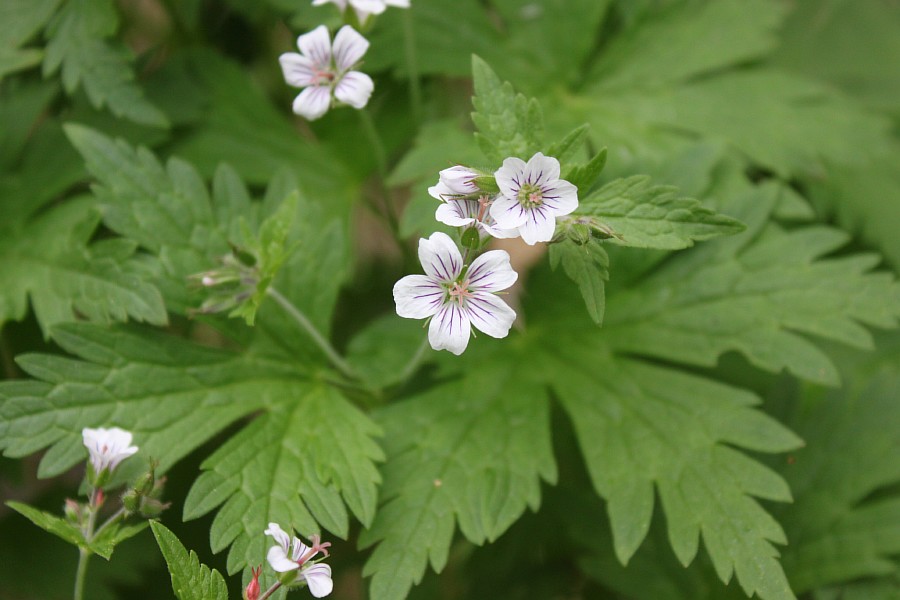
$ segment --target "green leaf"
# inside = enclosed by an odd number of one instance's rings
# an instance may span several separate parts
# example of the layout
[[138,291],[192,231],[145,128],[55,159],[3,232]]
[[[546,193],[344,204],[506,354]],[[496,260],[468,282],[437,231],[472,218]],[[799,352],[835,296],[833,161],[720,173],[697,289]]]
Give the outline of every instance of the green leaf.
[[9,501],[5,504],[27,518],[38,527],[60,538],[69,543],[79,547],[86,546],[83,535],[79,527],[69,522],[64,519],[22,503],[13,501]]
[[693,245],[694,241],[742,232],[743,226],[739,221],[706,208],[693,198],[679,197],[675,188],[651,185],[648,177],[635,176],[611,182],[595,193],[581,200],[577,213],[598,218],[615,235],[609,240],[613,243],[642,248],[671,249],[682,249]]
[[118,523],[105,528],[90,542],[89,547],[92,551],[106,559],[110,560],[115,547],[120,543],[136,535],[148,527],[149,521],[141,521],[141,522],[128,525]]
[[563,165],[568,163],[576,154],[587,139],[587,135],[590,127],[587,123],[575,128],[562,139],[548,147],[544,155],[555,157]]
[[98,109],[106,105],[114,115],[142,124],[157,127],[168,127],[168,121],[163,113],[145,98],[128,63],[130,57],[127,49],[104,39],[114,35],[118,27],[118,17],[114,6],[110,0],[68,0],[54,18],[47,28],[48,43],[43,68],[45,76],[53,74],[62,67],[62,80],[67,93],[72,94],[79,86],[83,87],[92,104]]
[[602,323],[605,306],[605,284],[609,277],[609,258],[602,246],[596,240],[592,240],[586,244],[582,245],[569,241],[549,245],[550,264],[555,270],[561,262],[565,274],[578,285],[591,319],[598,325]]
[[381,478],[373,462],[383,460],[382,451],[372,438],[381,432],[373,422],[331,388],[298,385],[291,393],[292,402],[281,402],[217,450],[202,466],[204,472],[194,484],[185,502],[185,519],[198,518],[224,503],[214,521],[210,534],[212,549],[217,552],[232,544],[228,559],[228,572],[233,573],[260,560],[268,541],[263,534],[268,522],[276,522],[308,536],[318,531],[319,524],[340,537],[346,537],[350,528],[345,504],[364,525],[369,525],[375,513],[376,488]]
[[777,45],[775,32],[787,11],[785,4],[774,0],[718,0],[714,2],[675,2],[662,9],[658,9],[648,18],[618,35],[602,53],[591,74],[604,89],[642,87],[658,87],[760,57]]
[[151,522],[150,526],[168,566],[172,579],[172,585],[174,593],[179,600],[227,600],[228,594],[226,582],[220,573],[200,563],[198,557],[194,551],[188,552],[175,535],[163,525],[157,522]]
[[5,282],[0,294],[0,324],[25,317],[29,297],[39,323],[46,336],[53,325],[82,318],[103,323],[131,319],[162,325],[168,321],[162,298],[155,287],[143,279],[143,275],[132,261],[136,245],[124,240],[109,240],[88,244],[99,223],[101,217],[87,198],[62,204],[41,214],[21,227],[5,231],[0,240],[0,278]]
[[517,157],[527,160],[536,152],[540,150],[543,134],[543,117],[540,105],[537,101],[516,93],[509,82],[502,82],[486,63],[477,56],[472,56],[472,64],[475,92],[473,103],[476,112],[472,112],[472,119],[479,131],[476,138],[485,156],[493,163],[500,164],[506,157]]
[[900,346],[895,334],[886,340],[891,346],[860,366],[849,370],[847,386],[824,395],[807,390],[795,404],[790,423],[806,440],[806,447],[792,454],[791,459],[781,464],[780,469],[795,493],[795,503],[777,512],[792,543],[784,554],[783,563],[795,592],[800,593],[826,586],[897,573],[895,558],[900,551],[900,496],[897,485],[900,480],[900,452],[896,434],[900,429],[900,407],[896,401],[900,390]]
[[23,44],[29,41],[51,18],[61,0],[7,0],[0,8],[0,83],[7,74],[39,64],[43,58],[43,52],[35,48],[20,48]]
[[562,178],[568,181],[577,187],[580,193],[585,194],[590,191],[600,176],[606,164],[607,156],[607,149],[603,148],[587,163],[573,165],[567,170]]
[[[544,365],[555,370],[554,387],[573,423],[596,491],[607,500],[617,558],[625,565],[648,533],[654,502],[654,486],[658,492],[667,517],[669,539],[682,565],[690,564],[697,553],[700,535],[721,580],[727,584],[733,573],[748,596],[756,593],[765,600],[794,598],[771,543],[787,543],[781,527],[752,497],[781,501],[791,500],[787,484],[775,473],[732,448],[736,446],[763,452],[782,452],[799,446],[800,440],[776,422],[751,408],[759,402],[750,393],[693,376],[627,359],[597,360],[597,353],[575,343],[572,351],[546,356]],[[713,493],[717,501],[708,501]]]
[[732,349],[744,354],[752,364],[769,371],[785,369],[807,380],[834,385],[839,379],[832,362],[812,343],[797,332],[839,341],[859,348],[871,347],[871,335],[860,323],[883,328],[896,327],[898,315],[898,285],[889,273],[870,272],[880,260],[871,254],[828,259],[820,258],[847,243],[847,235],[821,225],[786,232],[774,225],[763,226],[777,201],[779,190],[777,185],[767,185],[751,190],[736,202],[740,208],[735,215],[748,224],[748,230],[738,235],[708,243],[691,252],[678,255],[637,286],[614,296],[608,303],[604,334],[609,345],[619,352],[632,352],[687,364],[714,366],[719,356]]
[[479,544],[496,539],[529,507],[536,510],[540,502],[540,480],[555,482],[556,470],[549,441],[549,408],[545,391],[515,371],[520,352],[506,348],[489,354],[473,348],[466,354],[464,371],[468,376],[447,383],[383,410],[378,419],[385,429],[386,462],[381,496],[383,502],[371,527],[360,537],[363,547],[378,543],[363,572],[372,576],[370,596],[382,600],[405,598],[411,586],[420,581],[428,563],[438,572],[445,566],[456,523],[469,541]]
[[258,363],[227,352],[200,347],[180,339],[153,332],[103,328],[86,324],[67,324],[53,329],[53,339],[64,349],[82,360],[51,355],[29,354],[18,357],[19,365],[29,374],[43,381],[11,381],[0,383],[0,447],[7,456],[21,457],[50,446],[39,467],[40,477],[56,476],[85,458],[80,429],[87,426],[116,425],[133,432],[142,455],[159,459],[161,472],[235,420],[287,395],[298,375],[295,368],[273,363]]

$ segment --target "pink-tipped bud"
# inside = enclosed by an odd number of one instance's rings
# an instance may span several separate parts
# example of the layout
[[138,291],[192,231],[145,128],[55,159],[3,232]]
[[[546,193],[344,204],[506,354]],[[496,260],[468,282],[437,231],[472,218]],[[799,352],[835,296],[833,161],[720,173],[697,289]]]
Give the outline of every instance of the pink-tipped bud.
[[81,507],[75,500],[66,498],[64,506],[64,514],[69,521],[73,523],[79,523],[81,519]]
[[261,572],[261,565],[255,569],[251,567],[251,571],[253,576],[252,580],[248,584],[244,592],[244,600],[258,600],[260,592],[260,587],[258,579]]
[[95,495],[94,502],[94,507],[97,508],[101,507],[105,501],[105,495],[102,489],[98,488]]

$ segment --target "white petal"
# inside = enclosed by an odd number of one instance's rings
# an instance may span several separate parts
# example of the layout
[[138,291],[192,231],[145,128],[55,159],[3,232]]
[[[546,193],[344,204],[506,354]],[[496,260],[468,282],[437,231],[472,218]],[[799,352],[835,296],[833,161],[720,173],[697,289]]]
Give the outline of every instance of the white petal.
[[290,85],[294,87],[305,87],[313,84],[317,79],[315,67],[310,59],[297,53],[283,53],[279,58],[285,81]]
[[456,302],[447,302],[431,320],[428,337],[430,345],[436,350],[446,349],[456,355],[460,355],[465,349],[468,343],[471,332],[469,319],[465,311],[461,309]]
[[558,180],[545,188],[542,194],[544,206],[552,210],[553,214],[557,216],[562,216],[571,214],[579,205],[576,186],[564,180]]
[[331,49],[331,40],[327,27],[321,25],[310,32],[298,37],[297,44],[302,54],[306,56],[312,60],[314,65],[321,70],[326,69],[330,66],[332,50]]
[[524,170],[525,181],[534,185],[538,185],[542,183],[551,183],[557,181],[560,176],[560,165],[558,160],[552,157],[548,157],[539,152],[529,160]]
[[333,589],[333,582],[331,576],[331,567],[323,563],[318,563],[310,566],[303,571],[302,575],[306,581],[310,592],[314,597],[319,598],[325,597],[331,593]]
[[433,280],[446,282],[455,281],[462,269],[462,257],[456,245],[449,236],[441,232],[435,232],[427,239],[420,239],[418,251],[419,258],[425,272]]
[[292,542],[292,548],[291,559],[296,562],[300,560],[310,549],[297,537],[293,537]]
[[279,546],[271,546],[267,554],[267,560],[272,568],[278,572],[285,572],[298,569],[300,564],[289,559],[286,554],[283,548]]
[[504,229],[513,229],[522,225],[527,220],[527,212],[517,200],[501,195],[496,198],[493,202],[490,209],[490,213],[499,228]]
[[511,266],[509,254],[503,250],[491,250],[477,257],[472,263],[466,274],[466,278],[469,282],[468,289],[475,291],[495,292],[507,289],[517,280],[518,276]]
[[433,280],[423,275],[410,275],[402,278],[394,285],[393,293],[397,314],[402,317],[415,319],[426,318],[435,314],[439,311],[446,295],[445,290]]
[[477,204],[475,201],[450,199],[437,208],[435,215],[437,221],[453,227],[461,227],[469,225],[475,221],[474,217],[469,216],[469,206],[466,205],[471,202]]
[[282,548],[285,556],[291,544],[290,536],[284,531],[280,527],[277,523],[270,522],[267,529],[263,533],[272,537]]
[[481,226],[486,233],[491,236],[498,239],[510,239],[520,237],[518,228],[508,229],[502,229],[493,224],[482,223]]
[[314,120],[319,118],[327,112],[330,106],[331,98],[330,89],[325,86],[311,86],[303,90],[295,99],[293,103],[293,112],[310,120]]
[[506,337],[516,317],[515,311],[511,308],[496,295],[484,292],[474,292],[471,297],[466,300],[465,308],[473,327],[494,338],[501,338]]
[[351,4],[357,12],[362,23],[367,18],[369,14],[380,14],[386,10],[386,6],[384,0],[350,0]]
[[551,211],[542,207],[538,207],[527,211],[527,220],[518,228],[522,238],[527,244],[532,245],[538,242],[546,242],[551,240],[555,231],[556,225],[556,220]]
[[349,69],[361,59],[368,49],[370,44],[367,39],[360,34],[349,25],[345,25],[337,33],[334,40],[333,51],[335,64],[340,73]]
[[374,89],[374,84],[371,78],[367,75],[358,71],[350,71],[342,77],[335,88],[335,95],[338,100],[357,109],[363,108],[367,103]]
[[428,188],[428,193],[434,198],[443,201],[447,200],[451,196],[455,195],[453,191],[449,188],[442,182],[439,181],[437,184]]
[[509,157],[504,160],[502,166],[495,172],[494,176],[502,194],[509,198],[516,199],[523,179],[526,163],[520,159],[515,157]]
[[479,190],[473,181],[478,174],[474,170],[459,165],[440,171],[439,176],[441,182],[455,194],[470,194],[477,193]]
[[313,0],[312,5],[317,6],[323,5],[329,3],[335,3],[342,11],[346,6],[346,0]]
[[385,4],[389,6],[392,6],[400,8],[410,8],[410,0],[384,0]]

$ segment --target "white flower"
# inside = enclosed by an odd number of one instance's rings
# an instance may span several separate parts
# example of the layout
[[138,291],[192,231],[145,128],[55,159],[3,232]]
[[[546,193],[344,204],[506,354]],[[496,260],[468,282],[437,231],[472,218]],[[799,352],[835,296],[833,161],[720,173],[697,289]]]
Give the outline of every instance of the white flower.
[[419,242],[419,257],[426,275],[408,275],[394,284],[393,293],[398,315],[405,318],[431,318],[428,335],[429,343],[435,350],[446,349],[457,355],[461,354],[468,344],[472,326],[495,338],[505,338],[517,314],[494,294],[511,286],[517,280],[517,274],[511,269],[509,255],[503,250],[490,251],[478,256],[466,270],[460,253],[454,242],[445,233],[437,232]]
[[463,166],[456,166],[440,171],[438,184],[427,189],[430,196],[442,201],[435,214],[436,221],[455,227],[466,227],[474,225],[482,235],[489,235],[496,238],[510,238],[519,236],[517,230],[504,230],[497,227],[489,210],[494,197],[481,191],[473,180],[480,175],[475,171]]
[[88,451],[91,464],[95,475],[99,476],[102,471],[108,468],[110,472],[114,470],[120,462],[137,452],[139,447],[130,445],[132,441],[132,433],[117,427],[108,429],[102,428],[93,429],[87,428],[82,429],[83,442]]
[[517,229],[526,243],[530,245],[551,240],[555,231],[556,217],[571,214],[578,207],[577,188],[567,181],[560,179],[560,163],[554,158],[537,153],[526,163],[518,158],[512,157],[505,159],[501,168],[496,171],[495,178],[502,194],[491,205],[491,214],[499,227],[505,229]]
[[283,573],[300,569],[297,579],[305,582],[313,596],[319,598],[329,595],[333,588],[333,582],[331,578],[331,567],[326,564],[308,562],[321,552],[324,556],[328,555],[327,549],[331,543],[321,543],[318,535],[311,535],[312,547],[308,547],[296,536],[292,537],[280,527],[277,523],[271,522],[264,533],[274,538],[276,545],[271,547],[267,554],[267,560],[275,572]]
[[293,101],[293,112],[310,120],[317,119],[327,112],[334,99],[358,109],[366,105],[375,85],[368,75],[351,69],[367,51],[370,43],[350,26],[343,26],[335,36],[333,45],[327,28],[323,25],[298,38],[297,43],[300,53],[284,53],[279,58],[286,82],[291,86],[305,88]]
[[312,5],[317,6],[329,3],[335,3],[343,13],[348,4],[354,8],[360,22],[364,23],[371,14],[380,14],[385,11],[388,6],[392,6],[400,8],[410,8],[410,0],[348,0],[318,0],[313,0]]

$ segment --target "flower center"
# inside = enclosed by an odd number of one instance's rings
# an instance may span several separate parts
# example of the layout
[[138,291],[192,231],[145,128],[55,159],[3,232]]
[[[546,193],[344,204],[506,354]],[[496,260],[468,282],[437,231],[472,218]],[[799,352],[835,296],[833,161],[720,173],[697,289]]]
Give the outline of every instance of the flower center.
[[522,206],[526,208],[534,208],[541,205],[543,202],[543,190],[539,187],[532,184],[524,184],[519,190],[517,199]]
[[313,85],[320,85],[326,82],[332,82],[335,78],[335,73],[329,70],[314,70],[314,78]]
[[461,305],[464,303],[466,298],[471,297],[471,293],[468,289],[469,281],[468,279],[461,283],[457,282],[453,282],[448,292],[450,301],[454,301]]

